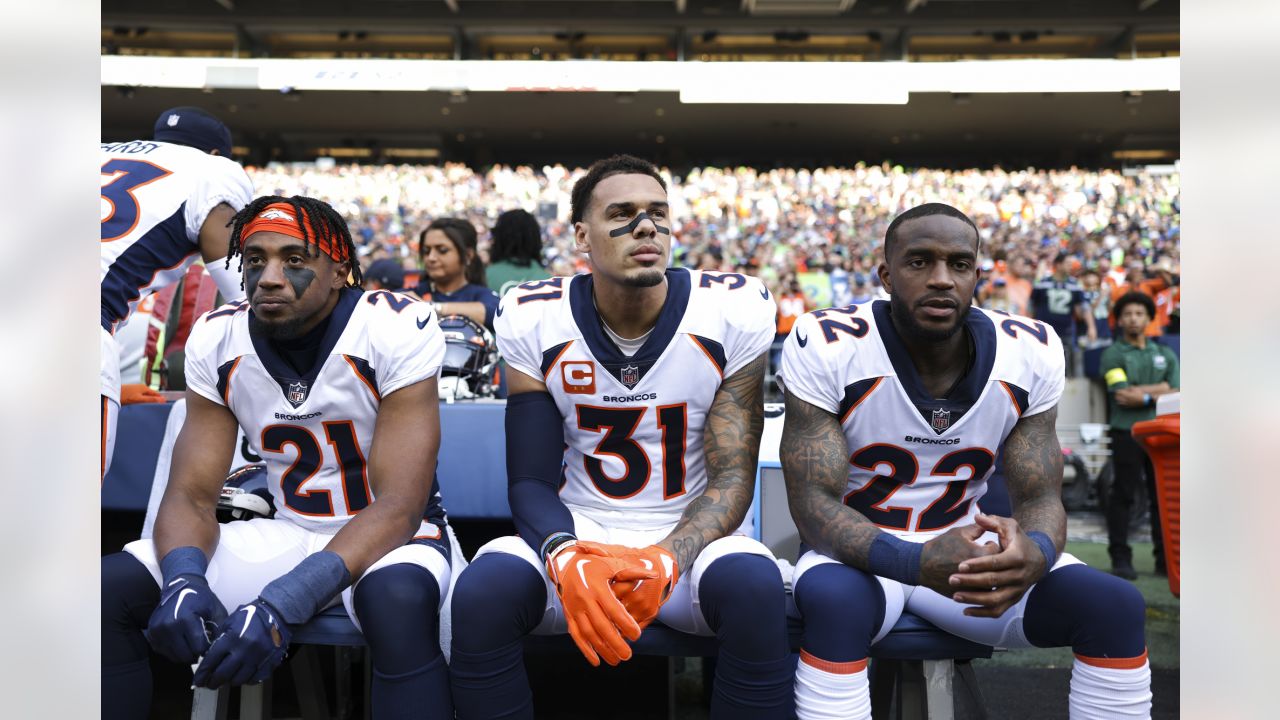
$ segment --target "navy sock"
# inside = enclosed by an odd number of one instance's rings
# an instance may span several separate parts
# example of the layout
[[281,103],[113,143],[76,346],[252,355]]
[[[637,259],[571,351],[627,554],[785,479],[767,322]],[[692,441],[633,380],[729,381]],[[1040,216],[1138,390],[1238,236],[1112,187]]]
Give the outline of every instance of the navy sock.
[[450,675],[455,709],[459,720],[508,718],[533,719],[532,695],[523,662],[523,639],[541,620],[546,602],[545,584],[540,574],[525,561],[513,555],[495,552],[478,557],[456,578],[452,600],[452,624],[453,632]]
[[1028,598],[1023,623],[1027,639],[1037,647],[1070,646],[1076,654],[1098,658],[1132,658],[1140,656],[1145,650],[1145,602],[1140,592],[1132,583],[1084,565],[1070,565],[1051,572],[1035,585]]
[[733,553],[715,560],[702,575],[699,587],[699,598],[704,615],[719,639],[719,651],[710,717],[748,720],[793,717],[793,666],[791,661],[785,610],[785,590],[776,564],[767,557],[745,553]]
[[803,649],[820,660],[839,663],[863,660],[868,656],[871,641],[884,619],[885,599],[882,587],[871,573],[842,564],[828,563],[815,566],[804,573],[796,585],[793,595],[804,622]]
[[102,684],[101,688],[102,716],[105,720],[130,720],[148,718],[152,693],[152,677],[150,667],[150,647],[142,632],[159,601],[159,586],[144,566],[131,555],[121,552],[101,558]]

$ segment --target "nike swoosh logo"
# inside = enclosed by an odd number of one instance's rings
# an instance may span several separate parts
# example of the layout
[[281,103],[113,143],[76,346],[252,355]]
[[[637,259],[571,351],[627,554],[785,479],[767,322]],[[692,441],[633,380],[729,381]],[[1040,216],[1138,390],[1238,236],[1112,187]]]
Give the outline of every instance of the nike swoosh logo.
[[246,608],[246,612],[244,624],[239,634],[239,637],[243,637],[249,626],[254,615],[257,610],[257,606],[253,605],[248,605]]
[[188,594],[196,594],[196,590],[188,588],[184,588],[179,593],[177,602],[175,605],[174,614],[174,618],[177,619],[181,604],[182,604]]
[[576,567],[582,581],[584,587],[588,587],[588,582],[583,569],[584,565],[590,562],[590,558],[583,558],[577,562]]
[[429,322],[430,318],[425,319],[420,319],[416,320],[417,325],[418,329],[424,329]]
[[500,303],[498,306],[495,314],[500,317],[503,313],[503,307]]
[[759,291],[763,299],[768,300],[770,296],[768,288],[763,288]]
[[807,343],[807,338],[797,333],[796,336],[797,342],[800,347],[805,347]]

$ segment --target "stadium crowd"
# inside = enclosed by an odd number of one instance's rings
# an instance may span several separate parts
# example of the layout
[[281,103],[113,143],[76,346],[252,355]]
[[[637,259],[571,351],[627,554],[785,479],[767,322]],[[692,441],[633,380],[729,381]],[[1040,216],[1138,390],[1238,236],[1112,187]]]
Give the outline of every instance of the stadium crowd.
[[[943,170],[860,164],[851,168],[790,169],[696,168],[683,175],[664,171],[671,190],[675,265],[747,273],[761,277],[775,290],[784,313],[858,301],[879,293],[877,252],[890,220],[903,210],[929,201],[951,204],[967,213],[980,228],[984,277],[977,300],[986,307],[1032,316],[1032,284],[1053,275],[1055,263],[1082,287],[1101,337],[1106,338],[1110,303],[1127,289],[1139,289],[1155,298],[1159,309],[1148,334],[1177,331],[1180,221],[1180,189],[1178,173],[1065,170]],[[469,219],[479,231],[481,257],[487,260],[489,230],[502,212],[519,207],[537,216],[543,230],[544,265],[550,275],[564,275],[586,270],[585,261],[573,251],[569,209],[570,190],[583,169],[497,165],[481,173],[461,164],[436,165],[274,164],[248,171],[259,194],[314,196],[332,202],[349,222],[366,264],[382,257],[398,258],[411,272],[417,268],[416,237],[433,219],[449,216]],[[782,316],[779,331],[790,323]]]

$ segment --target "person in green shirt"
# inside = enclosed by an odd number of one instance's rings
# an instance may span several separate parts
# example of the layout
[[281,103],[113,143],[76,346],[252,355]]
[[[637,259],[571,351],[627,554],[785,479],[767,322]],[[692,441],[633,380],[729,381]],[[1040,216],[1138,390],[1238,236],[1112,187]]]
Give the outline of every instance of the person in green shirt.
[[1113,307],[1119,339],[1103,352],[1100,363],[1109,398],[1111,447],[1114,473],[1107,512],[1109,547],[1113,574],[1131,580],[1137,577],[1132,561],[1132,550],[1128,543],[1130,513],[1138,483],[1145,482],[1150,500],[1150,516],[1157,574],[1167,574],[1154,483],[1154,471],[1149,458],[1130,433],[1134,423],[1155,418],[1156,397],[1177,391],[1180,383],[1178,358],[1171,348],[1157,343],[1144,334],[1155,312],[1154,301],[1141,292],[1129,292],[1118,298]]
[[507,290],[521,283],[548,278],[548,274],[541,262],[542,241],[540,227],[533,215],[521,209],[515,209],[500,214],[491,231],[492,243],[489,253],[489,264],[486,269],[488,286],[501,297]]

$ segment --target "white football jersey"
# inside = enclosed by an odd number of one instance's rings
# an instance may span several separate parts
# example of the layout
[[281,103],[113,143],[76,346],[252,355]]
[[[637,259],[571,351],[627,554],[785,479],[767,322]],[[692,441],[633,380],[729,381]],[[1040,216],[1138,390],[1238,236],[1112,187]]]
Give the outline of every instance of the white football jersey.
[[184,146],[154,140],[101,144],[101,326],[109,332],[127,318],[140,297],[178,280],[199,254],[198,234],[210,211],[224,201],[237,212],[252,200],[252,184],[242,167],[234,161]]
[[706,489],[703,443],[704,423],[720,383],[768,350],[774,336],[776,307],[767,289],[755,278],[734,274],[671,269],[666,272],[669,293],[656,325],[639,351],[627,358],[607,336],[594,306],[591,275],[560,277],[518,285],[503,297],[495,321],[498,346],[509,366],[545,382],[564,419],[565,452],[561,498],[570,509],[596,519],[606,526],[646,530],[669,528],[677,522],[687,504]]
[[1027,318],[971,308],[966,321],[976,352],[971,369],[944,400],[930,397],[890,319],[890,301],[880,300],[813,312],[799,318],[784,345],[779,380],[786,392],[839,417],[848,445],[850,473],[844,502],[885,530],[921,542],[954,526],[971,524],[1003,442],[1019,418],[1037,414],[1056,406],[1065,385],[1063,347],[1050,326]]
[[[232,302],[204,315],[195,325],[186,346],[186,377],[189,388],[206,398],[230,409],[243,429],[252,451],[266,463],[277,514],[314,531],[334,533],[353,515],[374,500],[366,471],[381,398],[401,388],[437,376],[446,346],[431,306],[399,293],[343,289],[325,333],[315,366],[301,377],[264,339],[250,334],[248,301]],[[445,520],[435,480],[425,519],[441,526]]]

